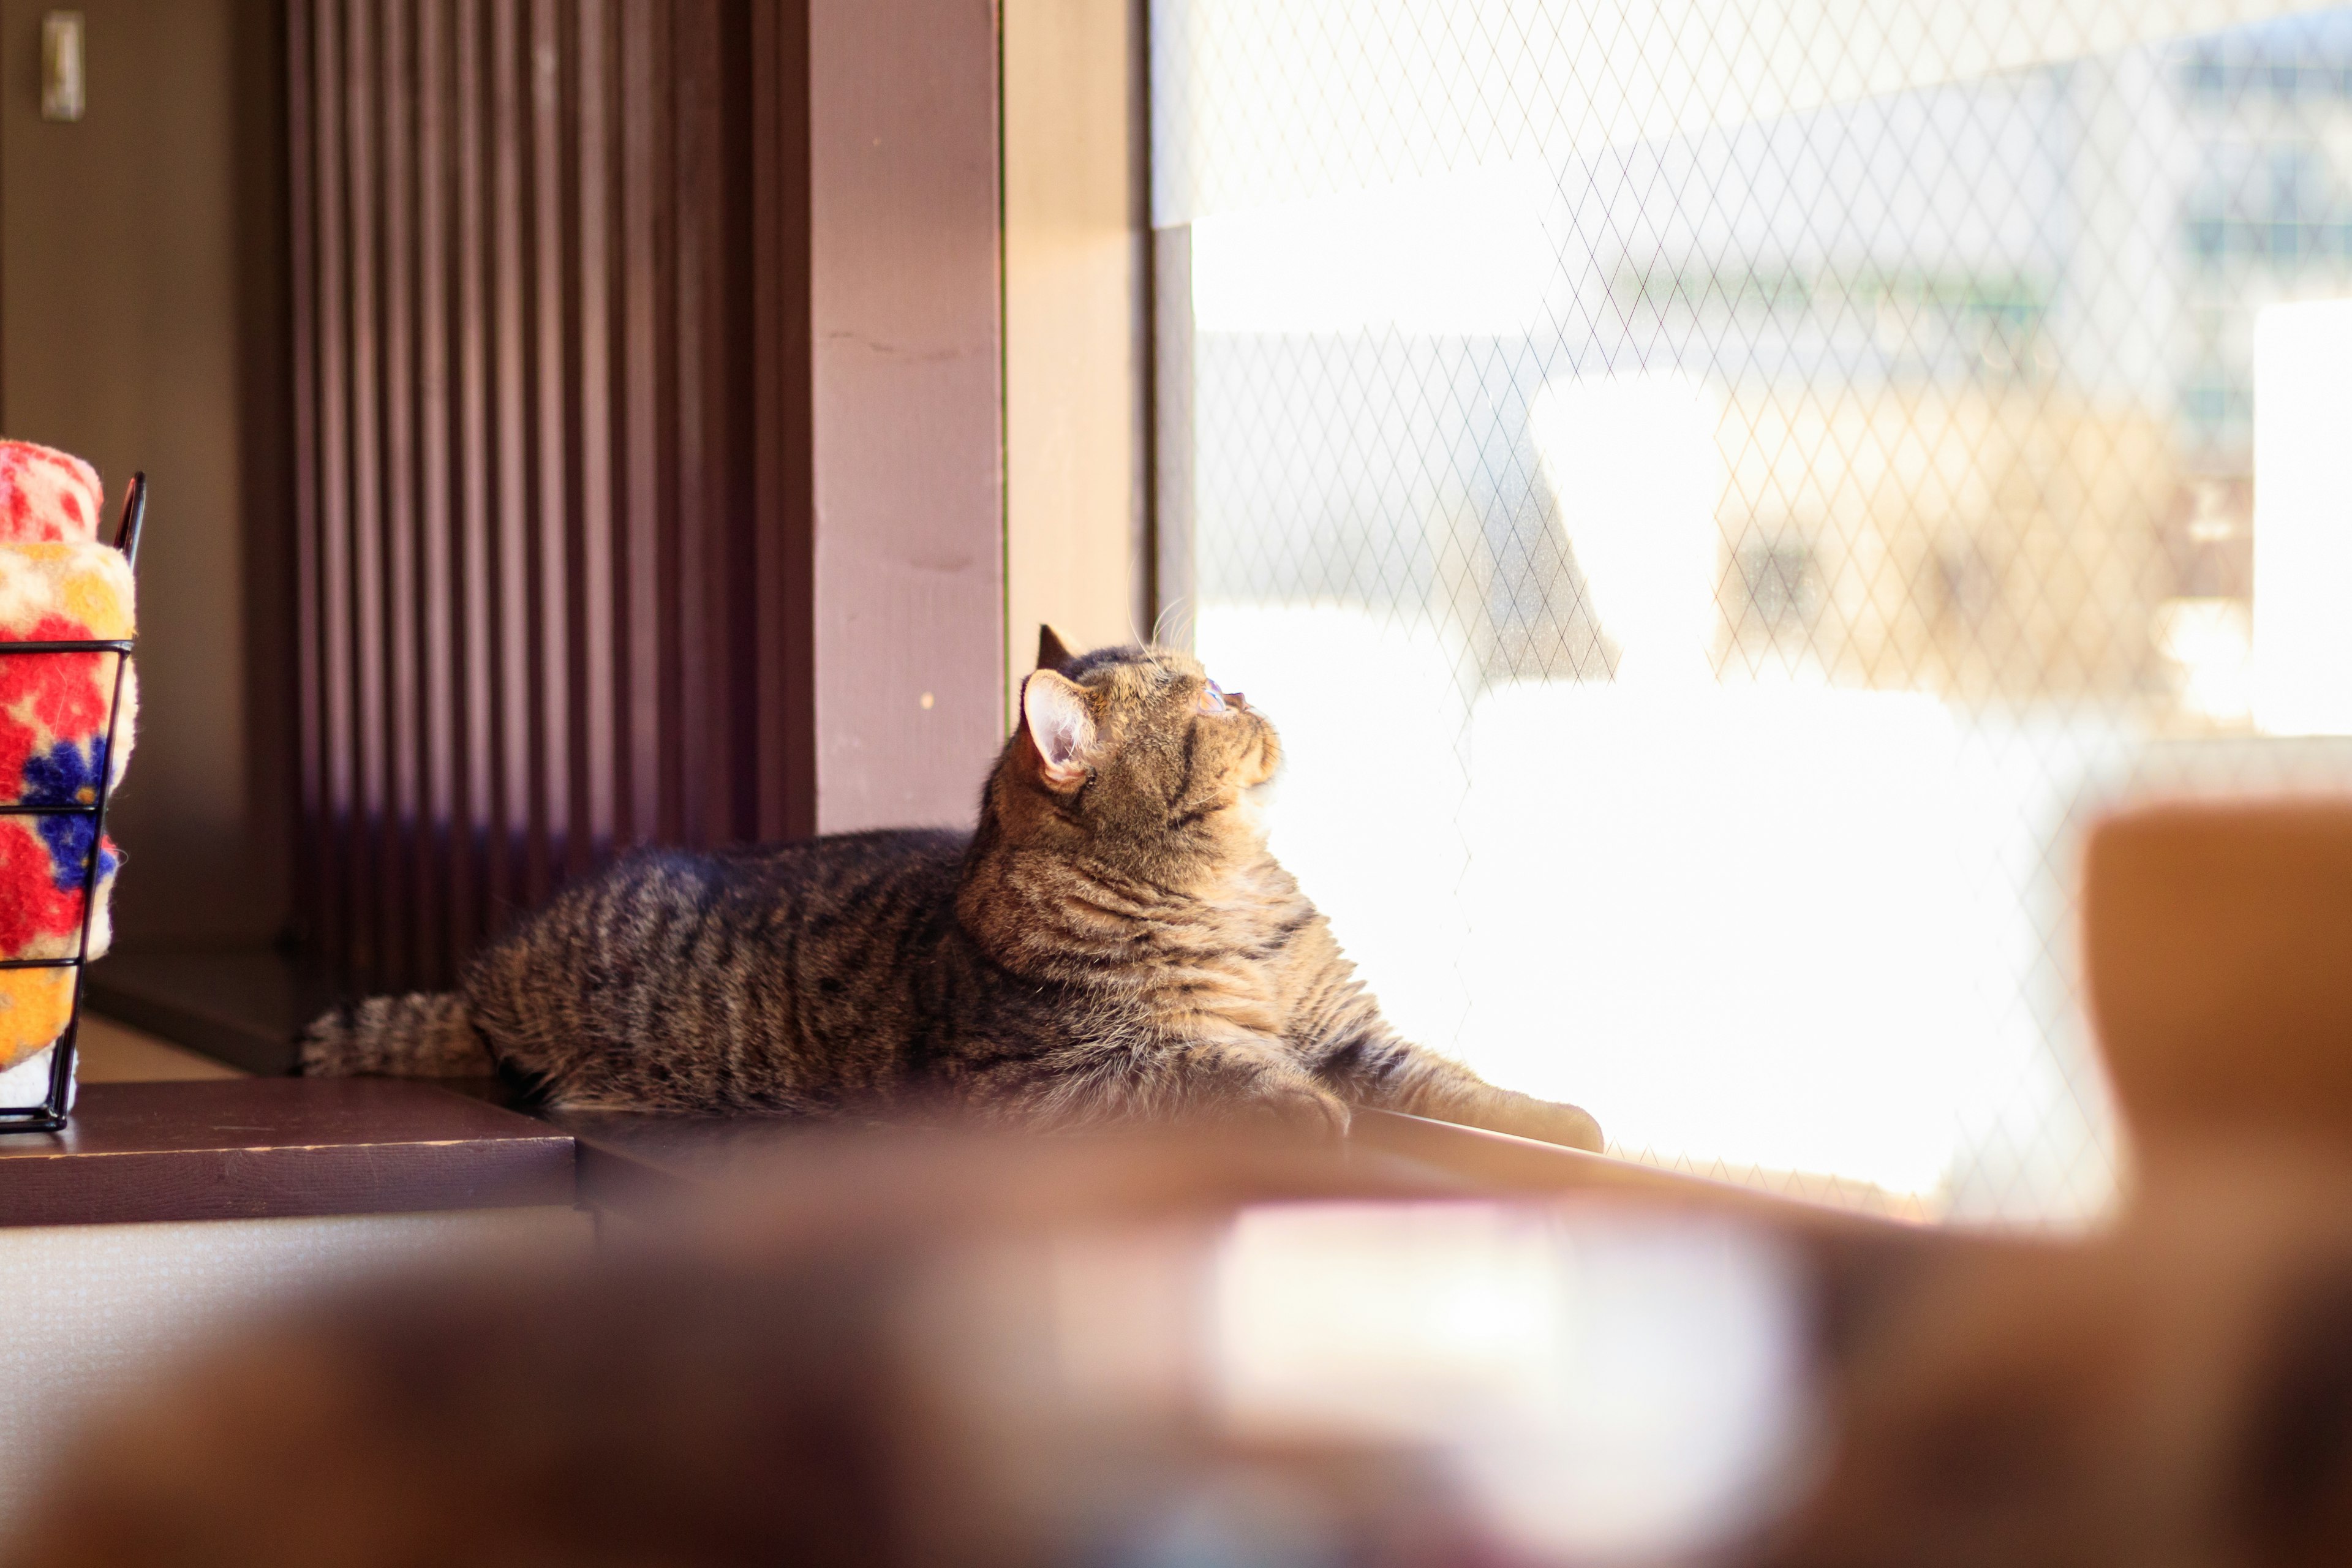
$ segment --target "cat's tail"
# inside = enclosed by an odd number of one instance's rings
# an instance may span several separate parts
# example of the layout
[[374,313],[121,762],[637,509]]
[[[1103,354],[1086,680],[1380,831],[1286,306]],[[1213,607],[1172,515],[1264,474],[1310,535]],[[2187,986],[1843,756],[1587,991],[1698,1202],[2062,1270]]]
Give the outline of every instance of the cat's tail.
[[339,1006],[318,1017],[304,1033],[300,1051],[300,1069],[304,1076],[485,1077],[496,1072],[494,1063],[467,1014],[463,996],[457,993],[414,993],[397,996],[379,996]]

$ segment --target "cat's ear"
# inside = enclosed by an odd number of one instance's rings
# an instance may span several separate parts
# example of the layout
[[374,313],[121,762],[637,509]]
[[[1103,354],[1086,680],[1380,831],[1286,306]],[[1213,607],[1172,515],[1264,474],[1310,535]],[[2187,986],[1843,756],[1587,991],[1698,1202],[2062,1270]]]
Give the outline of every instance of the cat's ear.
[[1073,792],[1084,784],[1088,771],[1083,757],[1095,742],[1096,731],[1084,689],[1055,671],[1043,669],[1030,675],[1024,683],[1021,704],[1024,722],[1040,761],[1041,776],[1048,787],[1062,793]]
[[1074,656],[1050,625],[1040,625],[1035,669],[1056,670]]

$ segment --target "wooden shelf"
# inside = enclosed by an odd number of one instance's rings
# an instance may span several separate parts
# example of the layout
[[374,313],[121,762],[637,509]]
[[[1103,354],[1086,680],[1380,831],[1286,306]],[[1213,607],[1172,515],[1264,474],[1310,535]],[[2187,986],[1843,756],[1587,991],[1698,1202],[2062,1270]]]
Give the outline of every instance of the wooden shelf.
[[255,1079],[225,1081],[84,1085],[69,1127],[63,1133],[0,1135],[0,1226],[314,1216],[572,1205],[575,1199],[574,1140],[563,1131],[437,1085],[413,1080]]
[[[761,1118],[712,1119],[613,1114],[523,1115],[499,1103],[506,1091],[493,1081],[254,1079],[202,1082],[87,1084],[66,1132],[0,1136],[0,1226],[373,1214],[553,1205],[623,1209],[790,1172],[856,1168],[861,1147],[890,1150],[893,1160],[921,1151],[931,1140],[907,1132],[866,1140],[836,1124]],[[1824,1243],[1862,1242],[1869,1257],[1932,1239],[1933,1231],[1848,1215],[1576,1152],[1429,1121],[1362,1112],[1343,1159],[1291,1161],[1318,1188],[1395,1196],[1593,1193],[1730,1214]]]

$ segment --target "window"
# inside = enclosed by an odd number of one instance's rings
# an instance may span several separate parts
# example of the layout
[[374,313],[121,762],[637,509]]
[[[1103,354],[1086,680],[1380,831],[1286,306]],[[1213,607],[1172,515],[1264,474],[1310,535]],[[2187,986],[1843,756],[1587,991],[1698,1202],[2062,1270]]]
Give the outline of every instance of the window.
[[1275,805],[1276,840],[1405,1030],[1513,1086],[1587,1104],[1628,1156],[1902,1212],[2053,1223],[2098,1211],[2114,1188],[2113,1131],[2073,977],[2073,860],[2083,824],[2111,803],[2156,793],[2339,790],[2352,779],[2352,646],[2336,626],[2352,562],[2327,500],[2351,387],[2352,209],[2352,13],[2222,0],[1903,0],[1861,7],[1769,0],[1158,0],[1151,36],[1153,221],[1160,232],[1162,532],[1190,531],[1193,636],[1205,661],[1281,723],[1291,760]]

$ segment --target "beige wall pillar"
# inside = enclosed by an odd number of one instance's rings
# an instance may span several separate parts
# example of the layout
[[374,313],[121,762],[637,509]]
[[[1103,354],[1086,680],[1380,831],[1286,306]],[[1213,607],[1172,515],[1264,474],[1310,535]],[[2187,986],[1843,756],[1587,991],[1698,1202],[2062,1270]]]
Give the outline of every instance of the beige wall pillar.
[[1129,641],[1150,633],[1152,596],[1148,467],[1149,274],[1143,6],[1120,0],[1004,0],[1003,18],[1005,296],[1007,668],[1014,686],[1033,665],[1038,624],[1051,622],[1075,648]]

